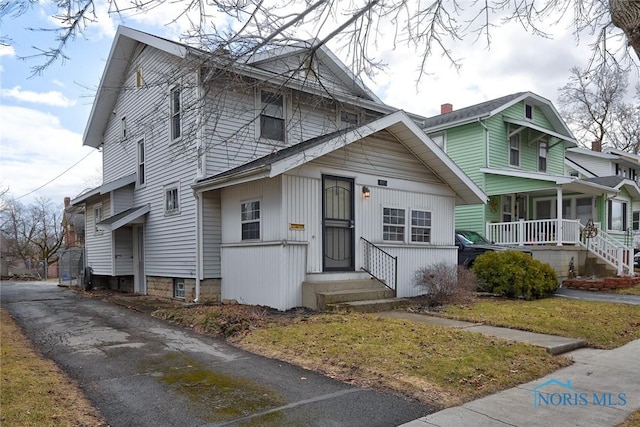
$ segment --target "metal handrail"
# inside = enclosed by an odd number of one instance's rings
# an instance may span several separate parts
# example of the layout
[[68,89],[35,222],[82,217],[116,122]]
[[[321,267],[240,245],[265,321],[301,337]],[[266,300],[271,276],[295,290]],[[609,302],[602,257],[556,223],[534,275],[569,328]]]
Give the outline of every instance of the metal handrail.
[[397,257],[390,254],[361,236],[363,247],[363,261],[361,269],[369,274],[378,281],[396,293],[397,283]]

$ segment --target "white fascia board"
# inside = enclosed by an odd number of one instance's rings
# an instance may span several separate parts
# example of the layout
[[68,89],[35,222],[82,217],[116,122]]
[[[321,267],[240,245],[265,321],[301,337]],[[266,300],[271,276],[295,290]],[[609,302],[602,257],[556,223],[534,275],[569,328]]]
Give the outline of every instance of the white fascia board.
[[505,116],[502,120],[508,123],[514,124],[536,130],[536,131],[547,134],[562,140],[568,142],[577,146],[577,142],[570,136],[564,135],[538,125],[530,121],[521,119],[517,119]]
[[526,172],[515,170],[508,170],[488,168],[479,168],[480,172],[488,174],[504,176],[510,176],[514,177],[538,180],[551,182],[557,184],[566,184],[576,180],[572,177],[551,175],[538,173]]
[[128,175],[115,180],[108,183],[103,184],[100,188],[100,193],[105,194],[117,189],[121,188],[125,186],[136,182],[137,174],[133,172],[133,174]]
[[596,175],[589,171],[583,168],[580,164],[569,158],[565,157],[564,162],[566,166],[579,172],[588,177],[592,178],[596,177]]

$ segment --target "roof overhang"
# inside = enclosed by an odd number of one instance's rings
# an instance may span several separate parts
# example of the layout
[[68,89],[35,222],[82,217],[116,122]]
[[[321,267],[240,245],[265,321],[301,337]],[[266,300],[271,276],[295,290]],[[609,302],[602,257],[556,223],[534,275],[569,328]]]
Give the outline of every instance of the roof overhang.
[[504,122],[518,126],[522,129],[532,129],[536,131],[559,139],[562,141],[566,142],[569,146],[573,147],[577,146],[577,142],[571,137],[551,130],[538,125],[530,121],[521,119],[517,119],[509,117],[504,116],[503,119]]
[[108,218],[95,225],[98,231],[114,231],[122,227],[127,225],[140,224],[144,223],[144,218],[142,217],[150,211],[150,204],[143,205],[145,206],[131,208]]
[[320,144],[313,145],[267,164],[261,164],[251,169],[239,169],[237,173],[223,173],[218,177],[214,176],[192,186],[197,191],[206,191],[230,186],[259,179],[275,177],[352,143],[384,130],[388,131],[401,144],[437,176],[442,183],[450,188],[456,195],[456,203],[461,205],[486,203],[487,198],[485,194],[415,123],[405,112],[399,111],[349,131],[340,133]]
[[135,183],[137,178],[137,174],[136,173],[111,181],[93,189],[87,191],[81,194],[71,201],[70,204],[71,206],[80,204],[85,202],[92,197],[102,195],[134,183]]

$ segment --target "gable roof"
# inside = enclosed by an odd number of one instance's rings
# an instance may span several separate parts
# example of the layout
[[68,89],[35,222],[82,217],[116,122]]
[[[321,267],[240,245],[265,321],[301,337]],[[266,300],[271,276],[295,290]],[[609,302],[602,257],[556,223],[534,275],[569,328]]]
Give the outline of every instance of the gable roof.
[[[102,144],[104,131],[112,114],[125,79],[125,73],[140,43],[151,46],[166,53],[183,59],[188,57],[214,59],[211,53],[177,42],[124,26],[119,25],[94,100],[89,118],[83,136],[83,144],[96,148]],[[359,105],[385,114],[399,110],[383,103],[377,96],[352,74],[340,60],[324,46],[315,48],[322,61],[340,80],[345,86],[354,90],[354,95],[335,94],[331,96],[340,102],[353,103],[357,100]],[[232,65],[237,73],[326,97],[328,93],[321,87],[313,88],[282,75],[257,67],[261,62],[274,60],[280,55],[290,55],[297,54],[310,47],[307,42],[282,51],[272,50],[237,61]],[[424,118],[413,114],[411,116],[419,120]]]
[[300,166],[329,153],[381,131],[387,131],[427,168],[455,193],[457,204],[472,204],[485,203],[487,198],[480,188],[426,135],[404,111],[398,111],[358,127],[342,130],[305,141],[222,173],[198,181],[193,187],[197,191],[203,191],[235,185],[245,182],[274,177]]
[[[498,115],[510,107],[520,102],[525,101],[540,108],[553,127],[552,135],[568,142],[573,146],[577,145],[576,141],[568,127],[550,101],[538,95],[531,92],[518,92],[457,110],[435,116],[425,119],[422,125],[425,132],[430,133],[473,122],[486,119]],[[527,126],[536,128],[535,124],[527,121]],[[511,117],[509,120],[514,121]],[[549,133],[547,129],[545,132]]]

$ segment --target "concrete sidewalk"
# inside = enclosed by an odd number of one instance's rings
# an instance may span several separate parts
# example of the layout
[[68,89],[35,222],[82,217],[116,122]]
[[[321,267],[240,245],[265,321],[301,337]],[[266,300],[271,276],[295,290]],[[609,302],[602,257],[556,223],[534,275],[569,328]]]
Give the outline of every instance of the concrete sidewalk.
[[555,355],[581,348],[586,346],[586,342],[583,340],[530,332],[507,328],[490,326],[479,323],[475,323],[455,320],[409,312],[394,311],[390,312],[376,313],[381,317],[400,319],[423,323],[432,325],[450,327],[461,329],[467,331],[480,333],[513,341],[522,342],[536,346],[546,348],[548,352]]
[[423,417],[402,425],[413,427],[442,426],[471,427],[520,426],[535,427],[552,426],[559,427],[569,426],[610,427],[623,422],[631,413],[640,408],[640,374],[638,370],[640,359],[640,340],[635,340],[621,347],[611,350],[580,349],[564,355],[573,359],[575,363],[537,380],[476,400]]

